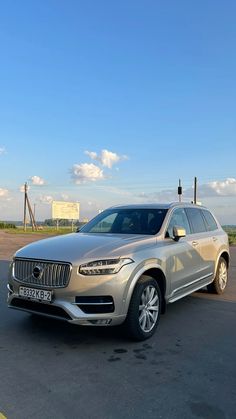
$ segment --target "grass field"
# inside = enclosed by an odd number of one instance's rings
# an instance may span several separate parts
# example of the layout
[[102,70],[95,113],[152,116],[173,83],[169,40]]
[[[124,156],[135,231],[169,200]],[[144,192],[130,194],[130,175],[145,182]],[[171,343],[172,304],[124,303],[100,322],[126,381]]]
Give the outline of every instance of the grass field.
[[[71,233],[72,231],[71,227],[60,227],[57,231],[55,227],[43,227],[42,229],[32,232],[32,230],[29,226],[26,231],[26,233],[23,228],[24,227],[18,227],[15,229],[7,229],[3,230],[11,234],[36,234],[55,235],[61,235]],[[232,245],[236,245],[236,227],[232,226],[233,227],[229,226],[223,227],[226,232],[227,232],[229,239],[229,244]],[[76,227],[74,227],[74,232],[76,231]]]
[[236,227],[224,227],[224,229],[227,233],[229,238],[229,244],[232,245],[236,245]]
[[[23,227],[18,227],[15,229],[4,229],[7,233],[14,234],[26,234],[53,235],[58,235],[67,234],[72,232],[72,228],[70,227],[59,227],[58,231],[57,229],[56,231],[56,227],[43,227],[43,228],[36,231],[32,231],[32,228],[30,227],[27,228],[25,232]],[[74,227],[74,232],[76,231],[76,227]]]

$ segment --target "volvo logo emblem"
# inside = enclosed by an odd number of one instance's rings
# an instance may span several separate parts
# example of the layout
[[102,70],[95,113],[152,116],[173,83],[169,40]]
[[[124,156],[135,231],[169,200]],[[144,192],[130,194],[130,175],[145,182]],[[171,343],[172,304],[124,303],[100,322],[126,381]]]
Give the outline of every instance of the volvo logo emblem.
[[35,279],[40,279],[42,277],[43,273],[43,268],[40,266],[36,265],[33,270],[32,275]]

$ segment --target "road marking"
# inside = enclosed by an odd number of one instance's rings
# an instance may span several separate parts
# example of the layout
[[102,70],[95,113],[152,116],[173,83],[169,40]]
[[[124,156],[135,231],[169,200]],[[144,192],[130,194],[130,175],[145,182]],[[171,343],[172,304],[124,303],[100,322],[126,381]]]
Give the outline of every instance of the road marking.
[[4,416],[0,411],[0,419],[7,419],[6,416]]

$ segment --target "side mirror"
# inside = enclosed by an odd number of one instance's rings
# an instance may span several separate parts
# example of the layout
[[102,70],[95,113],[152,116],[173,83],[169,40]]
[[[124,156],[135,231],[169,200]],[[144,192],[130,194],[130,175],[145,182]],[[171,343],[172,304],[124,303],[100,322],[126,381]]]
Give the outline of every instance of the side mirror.
[[182,237],[185,237],[186,235],[186,230],[182,227],[178,226],[174,226],[173,228],[173,232],[174,240],[177,241]]

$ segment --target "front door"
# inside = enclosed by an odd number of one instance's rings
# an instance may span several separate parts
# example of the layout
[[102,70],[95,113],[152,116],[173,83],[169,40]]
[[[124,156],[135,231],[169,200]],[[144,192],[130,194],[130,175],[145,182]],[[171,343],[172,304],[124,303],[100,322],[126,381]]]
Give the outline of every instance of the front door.
[[[191,292],[191,287],[194,287],[200,275],[199,272],[203,269],[199,243],[191,230],[190,224],[186,215],[184,208],[178,208],[173,211],[166,232],[166,244],[165,248],[166,262],[166,271],[170,286],[168,290],[168,299],[172,301],[181,297],[183,294]],[[173,226],[183,227],[186,232],[186,237],[181,238],[179,241],[175,241],[173,235]]]

